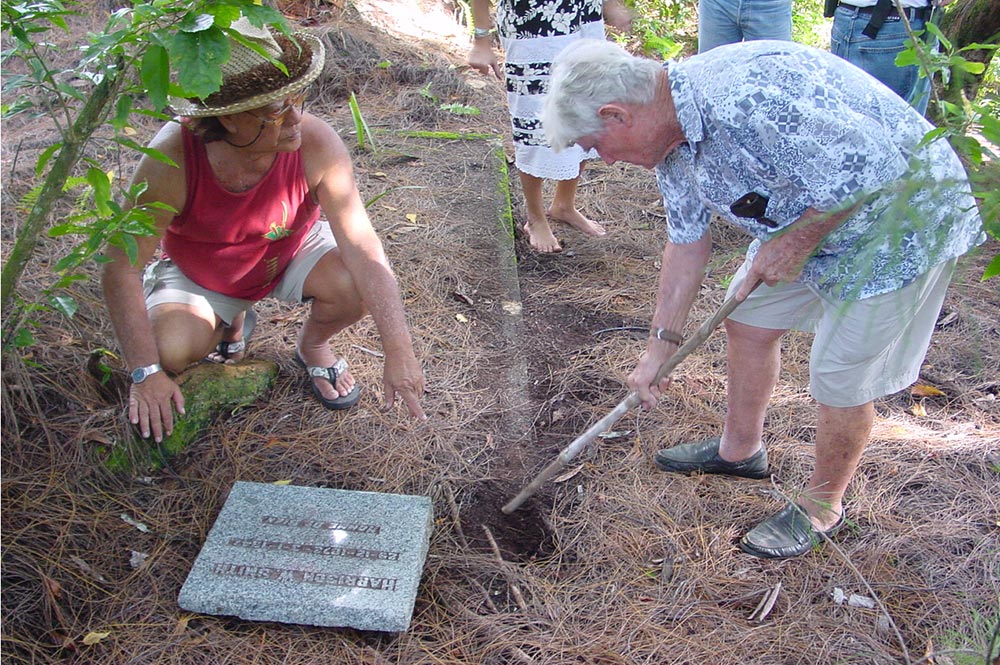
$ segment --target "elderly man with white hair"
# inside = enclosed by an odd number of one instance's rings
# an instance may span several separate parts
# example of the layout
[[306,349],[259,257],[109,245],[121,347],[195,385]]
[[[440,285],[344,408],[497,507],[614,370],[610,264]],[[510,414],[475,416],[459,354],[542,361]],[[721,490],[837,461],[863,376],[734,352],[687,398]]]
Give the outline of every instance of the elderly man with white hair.
[[657,369],[676,351],[691,306],[699,290],[712,247],[710,222],[717,217],[739,226],[754,238],[729,290],[742,303],[725,323],[728,339],[728,409],[720,436],[659,451],[654,462],[664,471],[717,473],[760,479],[770,475],[762,431],[766,408],[779,375],[781,338],[790,328],[815,333],[810,360],[810,390],[818,405],[814,472],[803,489],[784,508],[749,531],[739,542],[744,551],[767,559],[802,555],[845,523],[844,494],[867,444],[874,418],[873,400],[908,387],[917,377],[957,258],[985,239],[962,164],[945,139],[921,143],[932,126],[889,89],[859,69],[832,54],[790,42],[760,41],[724,46],[679,62],[660,63],[633,56],[611,43],[582,40],[557,58],[541,122],[555,149],[574,144],[597,151],[605,162],[625,161],[654,169],[668,218],[657,302],[647,346],[627,381],[647,409],[654,406],[670,380],[653,384]]

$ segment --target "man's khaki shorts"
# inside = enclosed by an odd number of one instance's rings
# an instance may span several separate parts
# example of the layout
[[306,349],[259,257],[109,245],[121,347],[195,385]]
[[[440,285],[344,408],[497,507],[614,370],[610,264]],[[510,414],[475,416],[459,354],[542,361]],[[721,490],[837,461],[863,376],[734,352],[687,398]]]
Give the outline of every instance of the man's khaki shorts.
[[[204,288],[187,278],[175,264],[167,258],[151,263],[144,272],[143,281],[147,310],[161,304],[172,303],[188,304],[204,312],[211,310],[227,325],[240,313],[251,308],[255,301],[230,297]],[[323,256],[337,246],[327,221],[318,220],[311,230],[305,241],[290,263],[282,278],[268,296],[287,302],[301,302],[304,283],[308,275]]]
[[[761,284],[730,316],[732,320],[755,327],[779,330],[794,329],[815,334],[810,354],[810,392],[819,403],[835,407],[854,407],[902,390],[917,380],[956,261],[950,260],[932,268],[902,289],[882,295],[855,301],[842,301],[820,292],[814,287],[802,283],[784,284],[773,287]],[[729,293],[744,279],[748,266],[745,262],[732,280]]]

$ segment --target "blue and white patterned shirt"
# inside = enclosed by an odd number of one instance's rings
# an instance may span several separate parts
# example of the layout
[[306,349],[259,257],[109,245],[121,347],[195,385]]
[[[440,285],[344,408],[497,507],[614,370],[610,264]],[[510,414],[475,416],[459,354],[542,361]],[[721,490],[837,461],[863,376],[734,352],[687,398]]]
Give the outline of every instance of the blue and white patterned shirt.
[[[720,47],[681,62],[666,62],[672,96],[686,141],[656,167],[657,180],[663,196],[670,242],[684,244],[698,241],[707,230],[714,214],[743,228],[756,238],[747,252],[751,261],[761,243],[797,220],[809,207],[827,212],[864,200],[857,212],[827,236],[806,264],[799,280],[845,300],[858,300],[899,289],[935,265],[958,256],[986,239],[962,163],[944,138],[919,146],[933,126],[889,89],[858,68],[826,52],[790,42],[756,41]],[[751,191],[769,199],[764,217],[777,224],[775,228],[732,214],[729,206]]]

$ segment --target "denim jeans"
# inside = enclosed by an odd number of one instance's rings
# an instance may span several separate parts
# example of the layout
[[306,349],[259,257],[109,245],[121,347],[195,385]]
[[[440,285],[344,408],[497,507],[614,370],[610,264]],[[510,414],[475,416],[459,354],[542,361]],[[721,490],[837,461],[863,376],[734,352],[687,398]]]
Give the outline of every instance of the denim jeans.
[[[906,48],[908,36],[903,20],[892,16],[883,24],[875,39],[870,39],[862,34],[870,19],[870,15],[860,13],[855,9],[841,5],[835,11],[831,36],[831,52],[854,64],[878,79],[923,114],[926,110],[929,98],[929,78],[918,76],[919,66],[896,67],[895,57]],[[925,21],[921,19],[910,20],[910,27],[915,31],[924,29]]]
[[792,9],[792,0],[699,0],[698,34],[699,54],[717,46],[749,40],[771,39],[791,41]]

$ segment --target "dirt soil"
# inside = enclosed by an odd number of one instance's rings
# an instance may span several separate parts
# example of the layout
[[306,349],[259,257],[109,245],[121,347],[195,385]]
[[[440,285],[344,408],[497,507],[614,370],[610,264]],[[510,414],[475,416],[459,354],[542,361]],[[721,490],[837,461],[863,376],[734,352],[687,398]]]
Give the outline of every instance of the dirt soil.
[[[651,174],[631,165],[589,165],[578,195],[584,213],[605,223],[610,235],[597,240],[557,226],[565,249],[558,255],[536,255],[517,228],[523,217],[502,88],[463,67],[467,40],[450,4],[367,0],[352,5],[299,3],[284,6],[304,26],[325,34],[330,61],[309,102],[309,111],[328,119],[352,147],[359,186],[395,267],[429,386],[423,402],[430,419],[421,425],[380,404],[381,362],[376,327],[364,320],[333,341],[366,389],[360,406],[345,415],[325,411],[310,398],[290,353],[305,308],[264,302],[249,354],[279,364],[280,376],[268,398],[221,418],[202,439],[163,468],[112,474],[101,461],[129,433],[122,419],[123,367],[103,386],[87,367],[116,347],[95,278],[72,286],[80,308],[71,322],[41,310],[36,317],[36,346],[3,370],[2,656],[5,663],[513,664],[984,663],[1000,617],[1000,296],[997,283],[978,280],[997,243],[962,260],[916,388],[879,400],[874,435],[848,494],[849,527],[823,548],[792,561],[763,561],[740,553],[737,539],[806,481],[812,466],[816,408],[808,393],[808,336],[790,334],[765,430],[774,478],[762,481],[662,475],[651,462],[655,450],[719,432],[725,412],[725,334],[720,330],[678,368],[672,390],[653,412],[633,411],[518,511],[506,516],[500,508],[576,437],[627,395],[625,380],[641,352],[655,298],[664,216]],[[434,502],[435,527],[410,629],[401,634],[296,626],[192,614],[177,607],[177,594],[235,480],[426,495]],[[42,121],[14,118],[4,122],[2,235],[5,255],[24,211],[18,203],[31,187],[34,158],[57,137]],[[687,332],[716,310],[747,239],[724,227],[716,236],[713,263]],[[22,281],[23,294],[38,294],[52,283],[51,265],[68,247],[48,239]],[[354,90],[379,147],[359,150],[346,97]],[[475,106],[479,115],[459,115],[440,108],[447,103]],[[507,168],[515,234],[505,216]],[[405,133],[416,130],[449,133],[430,138]],[[155,131],[153,122],[137,128],[141,139]]]

